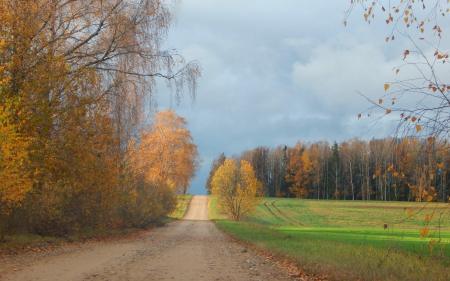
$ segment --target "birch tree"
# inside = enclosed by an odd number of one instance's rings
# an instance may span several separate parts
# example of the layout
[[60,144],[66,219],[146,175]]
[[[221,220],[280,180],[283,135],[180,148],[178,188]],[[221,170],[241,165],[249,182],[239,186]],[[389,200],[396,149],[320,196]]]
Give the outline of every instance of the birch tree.
[[233,159],[226,159],[221,167],[216,171],[212,180],[212,193],[217,199],[218,210],[227,214],[232,220],[239,220],[244,216],[253,212],[260,201],[263,194],[262,185],[255,177],[255,173],[251,165],[246,161],[242,160],[240,163],[240,167],[238,167]]

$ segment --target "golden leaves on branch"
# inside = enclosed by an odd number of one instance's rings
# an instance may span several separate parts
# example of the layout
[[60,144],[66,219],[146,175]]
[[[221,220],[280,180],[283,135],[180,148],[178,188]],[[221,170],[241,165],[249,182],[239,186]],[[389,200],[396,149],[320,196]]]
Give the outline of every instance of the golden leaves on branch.
[[147,132],[143,132],[140,143],[133,161],[136,165],[137,171],[145,177],[147,182],[162,182],[164,183],[169,181],[173,183],[178,193],[185,193],[189,187],[190,182],[195,175],[199,162],[199,156],[197,150],[197,146],[193,143],[193,139],[187,127],[188,123],[185,119],[177,115],[174,110],[158,111],[152,120],[152,129]]
[[406,50],[404,53],[404,58],[402,59],[405,59],[408,54],[409,56],[410,51],[409,53],[409,50]]
[[298,198],[305,198],[308,196],[309,192],[307,188],[305,188],[310,182],[308,175],[312,170],[313,168],[311,160],[311,154],[307,151],[302,151],[302,145],[299,141],[295,147],[295,149],[290,152],[288,167],[289,172],[286,176],[286,182],[291,184],[289,187],[289,191],[294,194]]
[[[29,162],[29,153],[28,149],[31,138],[24,137],[18,132],[21,124],[16,124],[14,115],[18,104],[17,100],[6,99],[3,104],[0,104],[0,215],[4,213],[8,214],[11,209],[19,205],[25,196],[32,188],[34,182],[33,177],[38,172],[33,172],[27,169]],[[0,94],[4,90],[0,88]]]
[[[0,173],[25,180],[32,177],[34,182],[14,191],[15,202],[20,201],[22,194],[26,194],[25,207],[19,220],[24,223],[33,221],[29,228],[33,230],[36,225],[49,228],[45,223],[57,219],[59,224],[54,227],[55,232],[60,226],[103,227],[112,221],[119,226],[127,223],[129,217],[120,215],[122,211],[132,216],[132,212],[126,212],[140,193],[136,188],[141,179],[131,175],[129,151],[143,124],[144,101],[151,97],[154,82],[151,75],[167,67],[175,68],[182,59],[176,55],[160,56],[160,40],[167,32],[173,17],[167,4],[160,1],[150,1],[145,5],[123,1],[90,2],[72,1],[51,5],[43,1],[19,1],[5,0],[0,3],[0,61],[5,64],[0,67],[0,80],[4,89],[0,96],[0,106],[4,106],[5,97],[20,97],[19,105],[12,121],[3,126],[1,134],[12,141],[0,142],[0,146],[8,144],[0,158]],[[194,176],[195,172],[184,165],[175,180],[158,185],[167,189],[182,181],[179,188],[187,188],[188,180],[179,174]],[[198,67],[187,68],[185,72],[181,71],[176,81],[194,82],[200,73]],[[1,163],[8,153],[17,157],[14,161],[21,174],[2,168]],[[0,176],[0,200],[7,199],[2,185],[8,181]],[[164,216],[164,208],[157,207],[154,212]],[[13,125],[16,135],[4,133]],[[12,73],[15,79],[6,80],[6,75]],[[183,159],[178,152],[173,152],[178,158]],[[152,204],[144,200],[142,205]],[[109,70],[98,70],[106,66]],[[152,220],[158,217],[147,217]],[[34,188],[26,192],[34,184]]]
[[233,159],[226,159],[223,164],[215,173],[211,182],[212,188],[211,192],[217,199],[218,210],[228,214],[232,220],[239,220],[244,216],[254,211],[262,196],[262,184],[256,179],[254,169],[247,161],[241,160],[239,167]]

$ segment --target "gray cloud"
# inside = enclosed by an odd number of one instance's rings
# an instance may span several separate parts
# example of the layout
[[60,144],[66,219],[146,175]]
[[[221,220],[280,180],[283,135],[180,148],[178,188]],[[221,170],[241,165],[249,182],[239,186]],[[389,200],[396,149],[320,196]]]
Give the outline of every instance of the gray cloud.
[[[364,21],[361,12],[356,10],[348,20],[347,28],[342,25],[343,12],[348,8],[343,2],[303,1],[287,1],[278,2],[262,0],[243,1],[233,0],[185,0],[173,7],[179,20],[169,33],[166,46],[177,48],[188,60],[199,60],[204,67],[196,102],[192,107],[188,97],[183,98],[179,107],[175,106],[163,84],[159,85],[158,102],[161,108],[172,107],[190,123],[189,127],[204,159],[201,170],[192,185],[191,192],[197,194],[205,193],[204,187],[211,163],[213,158],[224,152],[229,155],[260,146],[294,145],[297,141],[342,140],[358,137],[365,139],[388,136],[393,130],[397,116],[382,120],[370,130],[373,119],[365,118],[357,119],[357,115],[371,105],[356,93],[357,89],[374,100],[385,94],[383,87],[384,83],[395,78],[392,68],[401,64],[401,53],[409,46],[406,38],[397,38],[395,43],[387,43],[383,40],[392,29],[381,21],[369,25]],[[374,118],[385,113],[373,112]],[[405,70],[404,76],[410,74]]]

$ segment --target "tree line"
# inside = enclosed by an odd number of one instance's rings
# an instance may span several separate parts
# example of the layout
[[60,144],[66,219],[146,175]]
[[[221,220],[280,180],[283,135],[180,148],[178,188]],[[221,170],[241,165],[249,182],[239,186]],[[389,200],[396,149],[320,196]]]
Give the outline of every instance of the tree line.
[[86,228],[104,228],[134,226],[147,227],[172,210],[177,202],[174,194],[185,192],[197,169],[199,157],[185,120],[172,111],[159,111],[151,122],[147,121],[149,108],[154,114],[156,78],[163,78],[175,93],[175,98],[178,102],[185,88],[194,100],[200,69],[199,63],[186,61],[174,50],[164,51],[161,46],[174,18],[170,11],[170,1],[158,0],[130,1],[126,0],[86,1],[58,0],[6,0],[0,2],[0,233],[23,231],[45,235],[61,235]]
[[[410,137],[408,138],[396,138],[374,139],[367,141],[356,138],[332,144],[326,141],[307,143],[298,142],[292,147],[281,145],[275,148],[261,147],[245,151],[238,155],[231,156],[234,159],[247,161],[252,165],[257,179],[262,185],[265,196],[274,197],[321,199],[352,200],[405,201],[434,201],[447,202],[450,191],[448,187],[450,163],[449,144],[447,140],[438,141],[434,136],[424,141],[418,138]],[[221,153],[213,162],[205,188],[211,191],[211,181],[217,169],[224,163],[226,156]]]

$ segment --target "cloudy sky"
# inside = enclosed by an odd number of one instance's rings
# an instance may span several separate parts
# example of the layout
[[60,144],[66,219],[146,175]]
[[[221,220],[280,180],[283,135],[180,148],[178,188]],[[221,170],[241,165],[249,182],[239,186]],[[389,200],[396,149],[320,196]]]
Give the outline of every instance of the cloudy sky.
[[396,76],[393,68],[402,64],[403,53],[412,44],[398,33],[394,42],[386,43],[385,38],[391,33],[392,25],[385,24],[385,15],[378,10],[378,17],[370,25],[364,21],[363,12],[360,8],[355,9],[344,27],[342,22],[350,1],[285,0],[281,1],[255,0],[182,0],[173,7],[177,21],[168,34],[166,48],[175,48],[189,61],[198,59],[203,69],[195,104],[192,104],[187,94],[179,106],[168,98],[169,94],[162,83],[158,87],[158,103],[160,109],[173,108],[189,122],[189,127],[203,159],[201,168],[189,191],[194,194],[206,194],[204,187],[213,159],[223,152],[228,156],[261,146],[274,147],[283,144],[293,146],[299,139],[303,142],[325,140],[331,143],[357,137],[366,140],[385,137],[391,133],[394,126],[392,119],[385,118],[375,126],[371,123],[380,112],[373,112],[371,117],[358,120],[357,115],[370,107],[370,103],[356,92],[358,91],[375,100],[383,96],[385,82],[408,77],[408,71],[402,71]]

